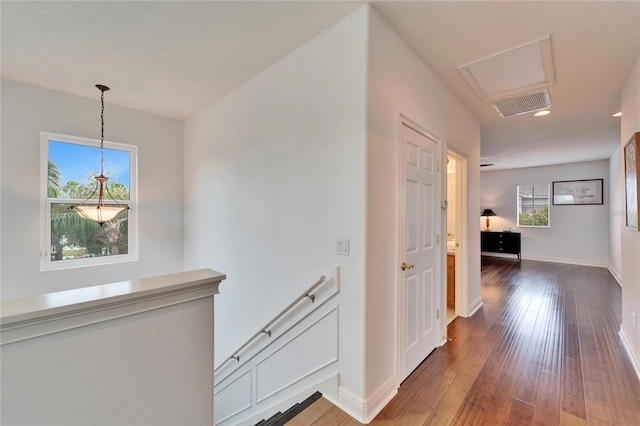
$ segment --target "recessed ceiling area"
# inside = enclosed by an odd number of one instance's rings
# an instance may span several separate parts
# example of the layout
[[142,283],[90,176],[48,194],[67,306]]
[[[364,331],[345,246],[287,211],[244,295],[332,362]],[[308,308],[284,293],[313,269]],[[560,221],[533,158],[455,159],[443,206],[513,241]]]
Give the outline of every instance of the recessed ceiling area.
[[[620,143],[620,119],[611,116],[620,110],[620,94],[640,51],[640,1],[370,1],[372,5],[445,86],[477,118],[481,126],[483,163],[493,163],[487,170],[606,159]],[[136,1],[40,1],[0,2],[2,77],[93,99],[96,82],[110,85],[109,103],[185,120],[277,62],[361,6],[365,1],[224,1],[172,2]],[[470,72],[487,98],[514,91],[522,96],[522,84],[544,85],[552,101],[553,114],[541,119],[531,113],[503,117],[466,82],[458,67],[469,63]],[[515,60],[507,52],[529,65],[537,56],[531,43],[548,38],[553,64],[551,81],[543,54],[544,82],[539,64],[505,77],[495,73],[495,68],[505,68]]]

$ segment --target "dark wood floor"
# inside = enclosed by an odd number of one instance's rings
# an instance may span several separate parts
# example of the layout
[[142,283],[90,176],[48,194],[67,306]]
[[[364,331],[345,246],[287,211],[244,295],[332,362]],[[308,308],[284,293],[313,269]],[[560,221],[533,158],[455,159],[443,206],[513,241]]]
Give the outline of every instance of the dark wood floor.
[[[482,286],[483,308],[470,318],[458,318],[449,325],[449,337],[454,340],[434,351],[402,384],[397,395],[373,421],[371,425],[583,425],[640,425],[640,383],[625,352],[618,334],[621,312],[621,289],[607,270],[600,268],[529,261],[521,262],[484,256],[482,266]],[[323,398],[289,424],[296,425],[358,425],[355,421]]]

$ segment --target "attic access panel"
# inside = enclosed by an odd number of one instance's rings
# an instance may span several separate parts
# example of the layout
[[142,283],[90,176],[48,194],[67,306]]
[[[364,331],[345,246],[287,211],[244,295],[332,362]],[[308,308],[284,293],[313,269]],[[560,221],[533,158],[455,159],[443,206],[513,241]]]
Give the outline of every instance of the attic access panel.
[[546,87],[555,82],[552,57],[550,36],[482,59],[457,68],[464,78],[483,101],[493,101]]

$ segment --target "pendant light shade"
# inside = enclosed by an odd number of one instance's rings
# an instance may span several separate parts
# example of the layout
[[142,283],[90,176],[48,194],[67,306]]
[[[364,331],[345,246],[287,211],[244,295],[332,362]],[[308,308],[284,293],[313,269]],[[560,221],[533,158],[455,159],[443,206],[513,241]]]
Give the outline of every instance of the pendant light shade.
[[122,207],[103,205],[104,206],[96,205],[92,206],[88,205],[80,205],[75,207],[75,209],[78,214],[86,219],[91,220],[97,222],[101,225],[113,219],[120,212],[126,208]]
[[[100,174],[95,177],[96,181],[96,185],[90,196],[84,202],[72,207],[77,214],[86,219],[96,222],[101,226],[105,223],[115,218],[121,211],[130,209],[127,205],[120,203],[113,198],[109,192],[107,183],[108,177],[104,176],[104,92],[110,88],[99,84],[95,86],[101,91],[101,134],[100,153],[101,157],[100,170]],[[91,202],[97,191],[98,195],[97,203]],[[110,200],[109,204],[105,204],[105,192]]]
[[[111,220],[123,210],[129,207],[120,204],[114,205],[108,205],[104,204],[104,190],[106,186],[107,177],[101,175],[96,177],[97,183],[98,181],[96,190],[100,191],[98,200],[98,204],[80,204],[74,207],[75,210],[78,214],[86,219],[97,222],[101,225]],[[112,196],[108,194],[110,198]]]

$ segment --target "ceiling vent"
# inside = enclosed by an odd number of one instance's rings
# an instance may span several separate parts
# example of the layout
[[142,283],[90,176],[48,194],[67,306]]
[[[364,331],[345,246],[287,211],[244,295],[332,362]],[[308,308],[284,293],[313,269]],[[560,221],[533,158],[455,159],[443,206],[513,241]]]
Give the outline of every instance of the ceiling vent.
[[547,90],[542,91],[520,96],[503,99],[492,104],[499,114],[503,117],[528,113],[551,108],[551,102],[549,94]]

